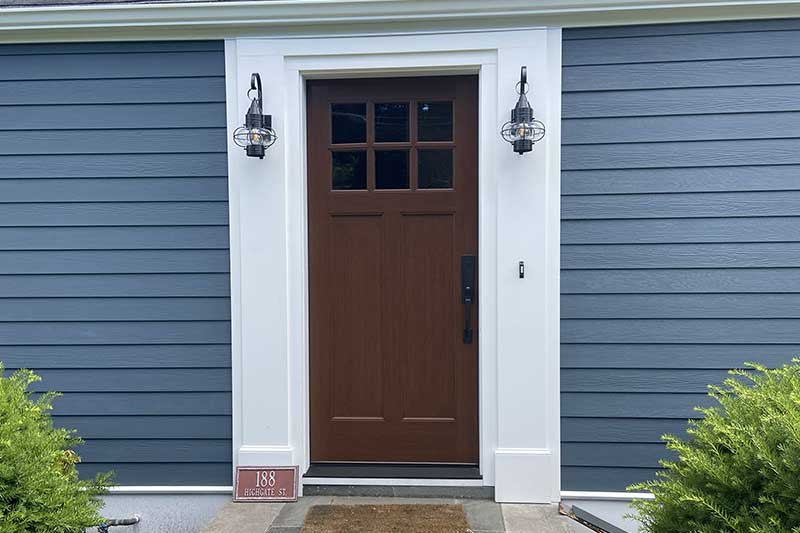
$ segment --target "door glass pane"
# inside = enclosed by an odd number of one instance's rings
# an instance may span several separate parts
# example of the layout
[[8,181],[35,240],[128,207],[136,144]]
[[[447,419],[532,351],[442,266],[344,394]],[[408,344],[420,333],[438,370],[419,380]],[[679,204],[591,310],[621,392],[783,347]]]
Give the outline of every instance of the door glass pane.
[[453,154],[452,150],[420,150],[418,156],[419,161],[418,168],[418,189],[446,188],[452,188],[453,184]]
[[452,141],[452,135],[453,121],[452,102],[418,102],[418,141]]
[[375,142],[407,142],[409,137],[408,131],[409,117],[409,103],[375,103]]
[[347,143],[362,143],[366,142],[366,103],[348,103],[346,104],[332,104],[331,108],[332,130],[332,143],[336,144]]
[[406,150],[379,150],[375,152],[376,189],[409,189],[409,152]]
[[335,190],[350,190],[359,189],[363,190],[367,188],[366,151],[336,151],[332,153],[332,188]]

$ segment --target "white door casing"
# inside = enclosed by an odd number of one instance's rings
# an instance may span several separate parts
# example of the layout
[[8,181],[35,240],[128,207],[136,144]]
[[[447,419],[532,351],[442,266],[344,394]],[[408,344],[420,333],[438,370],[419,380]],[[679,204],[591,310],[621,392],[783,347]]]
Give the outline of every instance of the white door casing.
[[[498,502],[550,502],[559,500],[559,261],[561,29],[555,28],[529,30],[459,33],[264,39],[247,38],[226,40],[226,65],[230,226],[233,375],[233,460],[235,465],[300,465],[302,473],[308,465],[308,322],[305,80],[322,77],[400,76],[478,73],[480,82],[479,112],[479,405],[482,484],[494,487]],[[262,160],[247,157],[229,138],[242,121],[249,102],[246,96],[251,72],[259,72],[264,82],[264,112],[271,114],[279,139]],[[547,124],[547,136],[528,154],[518,157],[498,134],[515,103],[520,66],[527,65],[531,101],[537,116]],[[525,261],[525,279],[518,278],[518,261]],[[426,480],[419,484],[455,484]]]

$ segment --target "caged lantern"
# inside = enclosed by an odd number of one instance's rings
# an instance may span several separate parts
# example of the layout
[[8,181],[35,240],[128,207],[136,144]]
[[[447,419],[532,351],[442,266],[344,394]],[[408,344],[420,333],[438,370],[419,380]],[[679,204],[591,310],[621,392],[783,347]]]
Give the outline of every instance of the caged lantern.
[[251,73],[250,88],[247,95],[251,100],[250,106],[245,116],[245,123],[234,131],[233,138],[235,144],[245,149],[247,156],[263,159],[265,152],[276,141],[277,136],[272,127],[272,116],[263,114],[262,103],[262,87],[260,75],[256,73]]
[[545,125],[534,117],[532,108],[526,96],[528,89],[526,66],[521,66],[520,80],[516,87],[519,97],[515,107],[511,112],[511,120],[503,125],[501,132],[503,139],[512,144],[514,152],[520,155],[532,151],[533,145],[545,136]]

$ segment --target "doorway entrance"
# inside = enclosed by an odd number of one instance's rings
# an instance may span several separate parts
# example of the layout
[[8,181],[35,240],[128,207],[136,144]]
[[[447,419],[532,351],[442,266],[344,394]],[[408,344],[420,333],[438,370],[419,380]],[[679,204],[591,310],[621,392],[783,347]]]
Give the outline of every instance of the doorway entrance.
[[477,208],[477,120],[478,76],[449,76],[388,79],[314,80],[307,84],[310,347],[310,451],[312,463],[341,462],[478,464],[479,453],[478,416],[477,269],[478,231]]

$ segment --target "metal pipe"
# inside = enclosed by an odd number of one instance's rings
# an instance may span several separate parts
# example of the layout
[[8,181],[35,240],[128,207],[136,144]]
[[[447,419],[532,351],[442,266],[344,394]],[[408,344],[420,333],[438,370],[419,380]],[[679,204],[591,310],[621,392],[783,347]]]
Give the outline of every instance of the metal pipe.
[[114,519],[109,519],[103,524],[99,525],[97,529],[99,533],[109,533],[109,527],[134,525],[140,522],[140,516],[135,514],[132,518]]

